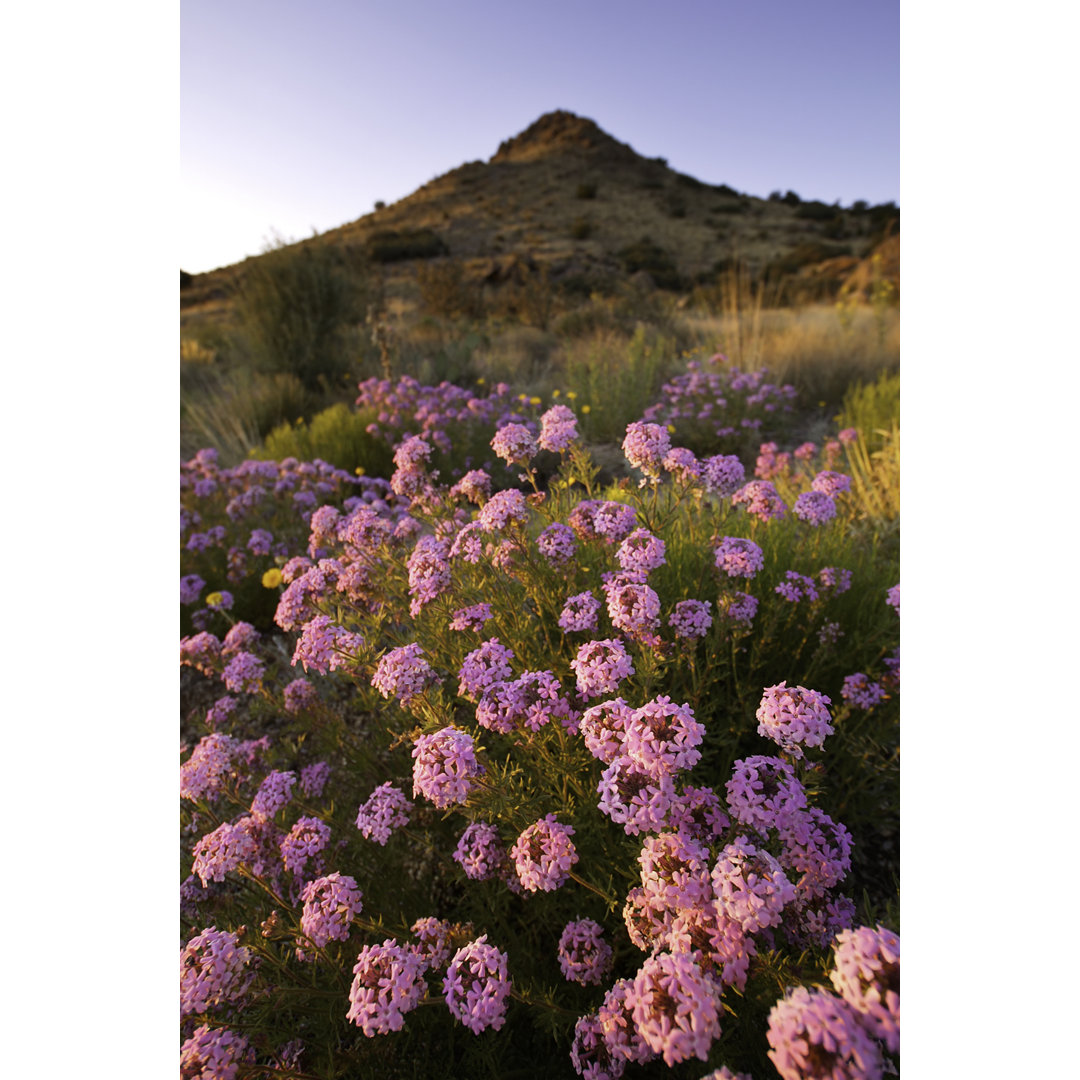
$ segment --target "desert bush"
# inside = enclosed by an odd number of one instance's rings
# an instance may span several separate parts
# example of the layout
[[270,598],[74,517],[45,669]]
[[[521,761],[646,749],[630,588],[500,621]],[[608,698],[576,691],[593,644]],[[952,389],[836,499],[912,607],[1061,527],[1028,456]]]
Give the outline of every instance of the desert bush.
[[573,395],[579,409],[586,410],[581,417],[582,431],[593,442],[618,442],[628,423],[641,417],[646,407],[654,400],[676,351],[674,342],[641,325],[629,339],[624,334],[608,332],[567,343],[562,354],[561,372],[563,384]]
[[583,200],[592,200],[596,198],[598,188],[596,182],[580,182],[577,187],[575,194],[576,198]]
[[429,259],[449,254],[449,250],[442,238],[431,229],[393,231],[386,230],[375,233],[367,241],[367,252],[370,259],[378,263],[388,263],[410,259]]
[[593,222],[589,219],[584,217],[578,217],[572,222],[570,230],[571,238],[578,240],[583,240],[587,239],[593,234],[594,228]]
[[323,242],[312,241],[301,244],[280,243],[246,266],[240,279],[236,307],[256,365],[270,371],[295,374],[308,389],[315,390],[339,378],[349,369],[352,353],[349,331],[362,319],[366,301],[366,277],[363,267],[342,248]]
[[466,278],[463,264],[460,260],[447,258],[419,266],[417,274],[422,309],[429,314],[452,319],[460,317],[474,319],[481,318],[484,312],[482,293],[478,285]]
[[794,215],[796,219],[815,221],[831,221],[837,216],[838,208],[819,201],[807,201],[800,204]]
[[670,254],[653,241],[647,236],[643,236],[639,241],[620,250],[617,256],[625,272],[631,274],[645,270],[659,288],[677,290],[682,287],[683,281]]
[[251,453],[254,459],[276,461],[291,458],[307,461],[322,460],[350,474],[355,474],[359,469],[364,475],[388,478],[392,470],[392,453],[384,441],[369,433],[367,429],[375,420],[374,410],[358,411],[341,402],[313,415],[309,424],[301,418],[295,424],[286,420],[267,435],[263,445]]

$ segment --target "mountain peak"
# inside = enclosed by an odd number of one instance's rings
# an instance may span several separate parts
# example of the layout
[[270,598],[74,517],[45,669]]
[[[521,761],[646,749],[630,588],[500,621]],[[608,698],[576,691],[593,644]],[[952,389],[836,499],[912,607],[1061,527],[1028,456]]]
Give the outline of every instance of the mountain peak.
[[565,110],[556,110],[543,115],[518,135],[503,141],[491,159],[491,163],[531,161],[542,157],[576,150],[599,151],[609,154],[613,151],[622,156],[633,151],[627,146],[606,133],[592,120]]

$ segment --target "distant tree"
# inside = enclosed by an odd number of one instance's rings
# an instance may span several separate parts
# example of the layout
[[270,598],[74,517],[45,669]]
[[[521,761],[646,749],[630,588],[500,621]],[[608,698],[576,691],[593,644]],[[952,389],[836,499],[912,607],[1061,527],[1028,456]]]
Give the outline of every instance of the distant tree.
[[386,208],[386,202],[380,199],[375,201],[374,206],[374,211],[380,211]]

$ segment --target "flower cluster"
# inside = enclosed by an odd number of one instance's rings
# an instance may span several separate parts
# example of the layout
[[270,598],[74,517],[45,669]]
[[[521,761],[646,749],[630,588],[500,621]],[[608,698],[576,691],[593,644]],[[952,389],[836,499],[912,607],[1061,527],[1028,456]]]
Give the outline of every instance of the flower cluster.
[[391,650],[380,659],[371,683],[385,698],[395,697],[406,707],[414,698],[420,696],[429,686],[438,681],[437,677],[424,656],[422,647],[417,642]]
[[364,837],[384,846],[395,829],[408,824],[413,805],[402,791],[391,783],[386,782],[376,788],[368,800],[359,807],[355,825]]
[[450,964],[442,986],[447,1006],[454,1017],[477,1035],[489,1028],[498,1031],[506,1021],[506,1001],[511,989],[507,966],[507,956],[492,945],[487,944],[486,934],[458,950]]
[[786,752],[797,758],[803,758],[803,747],[821,747],[826,737],[834,732],[827,706],[832,702],[828,696],[800,686],[788,687],[785,681],[765,689],[756,716],[759,722],[758,733],[773,740]]
[[622,680],[634,674],[633,662],[622,643],[616,639],[607,639],[599,641],[591,641],[581,646],[570,666],[576,673],[578,694],[584,698],[592,698],[615,691]]
[[300,898],[303,903],[301,918],[301,931],[317,948],[323,948],[331,941],[346,941],[349,936],[352,920],[362,911],[362,893],[353,877],[336,872],[309,882],[303,889]]
[[879,925],[875,930],[864,926],[838,933],[835,942],[835,963],[830,978],[835,989],[855,1012],[866,1030],[875,1038],[884,1042],[891,1054],[899,1051],[900,995],[900,948],[899,935]]
[[648,480],[658,481],[665,456],[671,448],[670,436],[666,428],[659,424],[643,422],[632,422],[627,428],[622,447],[623,452],[627,460],[632,467],[640,470]]
[[764,555],[762,549],[754,541],[744,538],[724,536],[715,549],[715,564],[718,570],[725,572],[728,577],[741,577],[751,580],[764,565]]
[[490,823],[481,821],[470,824],[463,833],[453,854],[454,860],[459,863],[467,876],[474,880],[485,880],[491,878],[505,865],[507,857],[499,835],[498,829]]
[[484,772],[476,757],[473,738],[467,733],[449,726],[433,733],[422,735],[417,739],[412,752],[413,759],[414,795],[423,795],[439,809],[444,809],[453,803],[463,803],[468,799],[473,779]]
[[604,939],[602,926],[591,919],[586,918],[567,923],[560,937],[558,945],[558,958],[565,979],[584,985],[600,985],[611,967],[613,955],[611,947]]
[[552,891],[560,887],[569,877],[570,869],[578,860],[576,849],[570,838],[575,832],[573,827],[559,823],[553,814],[549,814],[524,830],[520,835],[510,851],[518,877],[523,887],[530,892],[540,891]]
[[304,876],[309,862],[314,861],[327,845],[330,838],[330,827],[324,822],[317,818],[306,816],[300,818],[281,842],[280,849],[286,871],[291,871],[298,877]]
[[386,939],[382,944],[365,946],[358,955],[353,971],[354,976],[349,995],[350,1006],[346,1016],[369,1037],[400,1030],[404,1023],[404,1014],[414,1009],[428,989],[424,979],[425,963],[412,948],[398,945],[396,939]]
[[181,1016],[203,1013],[218,1006],[237,1003],[243,999],[255,976],[252,966],[252,952],[240,945],[236,934],[211,927],[204,930],[186,944],[180,953],[180,982]]
[[253,1063],[255,1056],[254,1047],[250,1047],[247,1038],[225,1028],[202,1025],[182,1044],[180,1058],[181,1080],[236,1080],[240,1063]]

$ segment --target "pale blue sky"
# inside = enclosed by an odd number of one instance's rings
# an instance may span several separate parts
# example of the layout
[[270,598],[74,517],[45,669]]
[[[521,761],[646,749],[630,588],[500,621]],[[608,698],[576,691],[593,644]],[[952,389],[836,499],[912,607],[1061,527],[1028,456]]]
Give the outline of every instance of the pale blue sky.
[[392,202],[465,161],[490,158],[502,140],[520,132],[543,113],[560,107],[588,117],[645,156],[663,156],[680,171],[762,197],[777,188],[826,201],[899,201],[899,4],[895,0],[735,3],[724,0],[672,0],[664,5],[637,0],[552,0],[540,6],[493,0],[287,3],[262,0],[184,0],[181,6],[181,185],[180,266],[196,273],[258,253],[274,232],[294,239],[346,223],[370,211],[376,198]]

